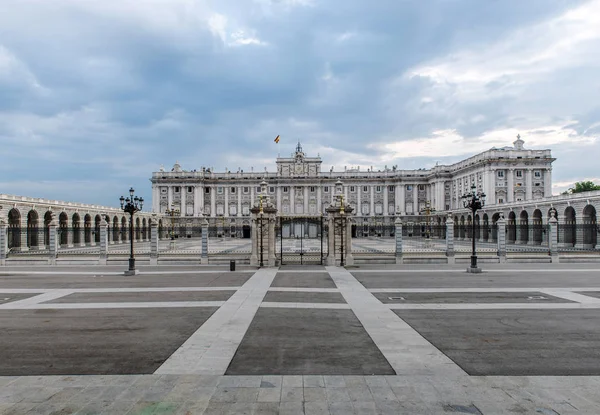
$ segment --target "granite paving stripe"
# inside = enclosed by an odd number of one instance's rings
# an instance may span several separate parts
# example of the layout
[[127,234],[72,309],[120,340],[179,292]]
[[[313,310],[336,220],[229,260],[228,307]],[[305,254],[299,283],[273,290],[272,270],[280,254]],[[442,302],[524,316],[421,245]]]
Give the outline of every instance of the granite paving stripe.
[[157,301],[155,302],[124,302],[90,303],[39,303],[20,305],[11,307],[11,302],[0,306],[0,310],[50,310],[83,309],[99,309],[154,308],[183,308],[220,307],[226,302],[222,301],[173,301],[169,302]]
[[77,303],[126,302],[154,302],[201,301],[227,301],[235,291],[163,291],[161,292],[115,292],[93,293],[75,293],[53,300],[45,302],[47,303]]
[[337,288],[327,272],[301,273],[281,272],[280,270],[277,274],[271,286],[276,287],[310,288]]
[[600,334],[597,310],[438,310],[395,310],[398,315],[471,375],[478,376],[579,376],[600,375]]
[[342,294],[365,329],[397,374],[415,375],[454,376],[463,376],[464,372],[442,353],[411,327],[399,318],[389,309],[389,305],[385,305],[380,302],[352,275],[346,269],[338,267],[326,267],[329,273]]
[[309,303],[283,302],[262,302],[260,308],[291,308],[314,309],[350,309],[349,305],[345,303]]
[[581,289],[576,289],[576,293],[583,295],[592,297],[600,299],[600,288],[593,290],[585,291]]
[[[262,308],[257,312],[226,373],[230,375],[334,375],[394,374],[393,370],[351,310],[342,310]],[[287,395],[285,381],[282,393],[282,401]]]
[[156,374],[203,374],[220,375],[224,374],[239,345],[275,276],[277,271],[273,269],[264,268],[259,270],[215,312],[213,316],[199,329],[163,364],[156,370]]
[[58,290],[51,290],[47,292],[39,294],[40,295],[29,296],[23,299],[11,302],[7,302],[0,305],[0,309],[24,309],[32,306],[34,307],[45,301],[49,301],[55,299],[68,295],[73,292],[69,290]]
[[516,309],[537,309],[541,310],[562,309],[600,309],[600,304],[594,303],[577,303],[573,302],[567,303],[545,303],[540,302],[536,303],[482,303],[444,304],[440,303],[418,304],[392,304],[394,303],[385,304],[389,309],[396,310],[487,310]]
[[3,304],[30,298],[40,293],[2,293],[0,291],[0,304]]
[[596,291],[600,292],[600,287],[528,287],[524,288],[504,287],[483,288],[479,287],[471,288],[453,288],[450,287],[446,288],[380,288],[368,289],[372,293],[393,293],[397,292],[408,293],[485,293],[489,292],[496,293],[518,293],[535,291],[536,292],[540,292],[546,290],[555,290],[583,292],[586,291]]
[[303,292],[278,292],[268,291],[263,301],[266,302],[289,302],[312,303],[346,303],[343,297],[340,293]]
[[145,309],[63,310],[0,310],[0,324],[3,334],[0,338],[0,375],[50,375],[133,374],[152,373],[195,331],[216,311],[216,307],[167,309],[149,308]]
[[267,291],[272,292],[338,292],[340,291],[336,288],[311,288],[303,287],[305,288],[284,287],[272,287]]
[[568,300],[575,301],[584,304],[595,304],[600,305],[600,299],[589,296],[584,295],[569,291],[566,291],[558,289],[546,289],[542,291],[544,294],[551,295],[562,298]]
[[446,304],[459,303],[570,303],[571,301],[538,292],[527,292],[509,293],[495,292],[463,293],[456,292],[452,293],[417,293],[395,292],[388,292],[384,293],[372,293],[375,297],[384,303],[414,304],[435,303],[442,303]]

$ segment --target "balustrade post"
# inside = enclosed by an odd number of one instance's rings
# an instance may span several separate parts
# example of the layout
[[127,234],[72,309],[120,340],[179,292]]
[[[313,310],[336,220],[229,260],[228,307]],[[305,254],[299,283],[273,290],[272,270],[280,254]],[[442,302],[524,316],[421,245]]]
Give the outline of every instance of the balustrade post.
[[106,265],[108,257],[108,247],[109,243],[108,236],[108,224],[103,217],[100,223],[100,252],[99,265]]
[[56,261],[59,242],[58,229],[56,219],[55,221],[54,217],[48,226],[49,230],[49,248],[48,246],[49,254],[49,265],[56,265]]
[[498,227],[497,236],[498,249],[497,253],[499,258],[499,262],[502,263],[506,262],[506,221],[503,216],[498,219],[497,223]]
[[150,225],[150,265],[158,265],[158,254],[159,246],[158,231],[158,227],[157,223],[154,219]]
[[555,217],[551,217],[548,221],[548,231],[549,233],[548,238],[548,243],[549,251],[551,259],[551,262],[556,263],[560,262],[558,251],[558,243],[557,239],[558,233],[558,221]]
[[402,245],[403,241],[402,236],[402,221],[400,217],[397,217],[394,223],[395,227],[395,240],[396,244],[395,251],[395,256],[396,264],[403,264],[403,247]]
[[454,237],[454,225],[455,227],[454,221],[451,215],[448,215],[446,222],[446,253],[448,264],[454,264],[455,262]]
[[207,219],[205,217],[201,225],[202,226],[201,235],[201,243],[202,247],[201,258],[201,264],[207,264],[208,262],[208,228],[209,224]]
[[6,223],[2,220],[0,218],[0,265],[5,265],[6,258],[8,249],[8,234],[7,236],[8,227]]

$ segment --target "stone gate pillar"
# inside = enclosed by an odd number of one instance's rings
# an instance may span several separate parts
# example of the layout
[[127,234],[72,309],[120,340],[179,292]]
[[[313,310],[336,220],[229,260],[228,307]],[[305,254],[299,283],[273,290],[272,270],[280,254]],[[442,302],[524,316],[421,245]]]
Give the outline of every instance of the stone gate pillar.
[[100,254],[99,265],[106,265],[108,256],[108,247],[109,243],[108,238],[108,227],[110,227],[103,216],[100,225]]
[[263,181],[261,184],[261,192],[255,200],[255,204],[250,210],[252,217],[252,250],[250,258],[251,265],[260,266],[261,253],[263,260],[263,266],[277,266],[276,249],[276,240],[275,227],[277,219],[277,209],[270,201],[267,191],[267,183]]
[[5,265],[6,255],[7,257],[8,243],[8,238],[7,233],[8,227],[6,223],[1,219],[0,220],[0,265]]
[[503,215],[498,219],[497,224],[498,228],[497,233],[498,252],[499,262],[503,263],[506,262],[506,221]]
[[[349,205],[343,202],[343,198],[339,197],[334,204],[330,206],[326,209],[328,216],[329,229],[328,234],[328,252],[326,261],[326,265],[331,266],[338,266],[353,265],[354,259],[351,250],[351,229],[353,208]],[[342,265],[342,257],[340,248],[343,243],[343,252],[344,260]]]
[[558,236],[558,220],[553,215],[548,221],[548,238],[549,253],[551,258],[551,262],[559,263],[558,246],[557,238]]
[[400,217],[397,217],[394,223],[395,227],[395,252],[396,264],[400,264],[403,263],[402,238],[402,221]]
[[276,251],[276,242],[275,229],[276,219],[275,214],[269,216],[268,221],[268,266],[272,267],[277,266]]
[[53,217],[48,226],[49,230],[49,265],[56,265],[57,252],[59,243],[58,230],[58,226],[56,219],[53,214]]
[[159,247],[158,232],[158,224],[154,219],[150,225],[150,265],[158,265],[158,251]]
[[204,218],[201,224],[201,264],[207,264],[208,262],[208,230],[209,224],[208,219]]
[[448,260],[448,264],[455,264],[454,238],[454,225],[455,227],[454,221],[451,215],[448,215],[446,222],[446,255]]

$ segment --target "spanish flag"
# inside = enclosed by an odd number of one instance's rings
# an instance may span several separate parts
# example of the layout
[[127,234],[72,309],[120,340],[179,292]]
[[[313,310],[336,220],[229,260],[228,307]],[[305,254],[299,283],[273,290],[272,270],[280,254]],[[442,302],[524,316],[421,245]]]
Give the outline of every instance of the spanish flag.
[[274,140],[275,143],[279,143],[280,139],[280,135],[278,135]]

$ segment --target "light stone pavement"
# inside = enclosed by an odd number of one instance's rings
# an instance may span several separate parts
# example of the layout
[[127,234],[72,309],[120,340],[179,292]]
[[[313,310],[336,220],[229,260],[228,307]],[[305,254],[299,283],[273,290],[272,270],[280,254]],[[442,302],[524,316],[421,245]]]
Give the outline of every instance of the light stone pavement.
[[[600,414],[600,376],[470,376],[390,310],[400,308],[469,309],[478,308],[600,308],[600,300],[577,293],[600,290],[600,283],[595,287],[485,288],[366,288],[344,268],[326,267],[337,288],[316,288],[270,287],[278,269],[260,269],[242,287],[176,287],[40,289],[0,289],[0,293],[29,293],[38,295],[0,305],[1,310],[40,308],[181,307],[219,305],[219,309],[152,375],[22,376],[0,377],[0,414],[245,414],[441,414],[456,413],[479,414],[540,414],[545,415]],[[396,372],[397,376],[329,376],[325,375],[267,376],[223,376],[259,307],[351,309]],[[446,293],[527,292],[539,292],[573,301],[568,303],[383,304],[370,293]],[[111,303],[43,303],[74,293],[201,291],[236,290],[227,301]],[[267,292],[341,293],[348,304],[262,302]],[[436,270],[381,270],[376,273],[398,272],[431,273]],[[324,271],[307,269],[284,271],[298,274]],[[562,268],[566,274],[583,270]],[[549,272],[545,269],[526,272]],[[373,272],[360,269],[351,272]],[[462,272],[446,270],[439,272]]]

